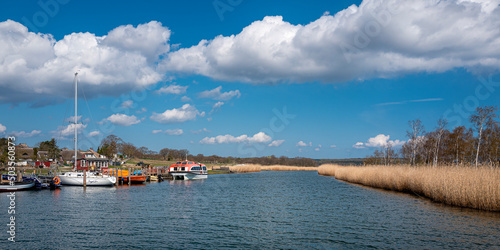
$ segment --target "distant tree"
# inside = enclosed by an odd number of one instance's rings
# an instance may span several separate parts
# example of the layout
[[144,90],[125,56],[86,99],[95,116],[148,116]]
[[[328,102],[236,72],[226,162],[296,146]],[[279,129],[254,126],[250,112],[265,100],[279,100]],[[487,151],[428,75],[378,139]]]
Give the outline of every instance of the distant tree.
[[384,165],[388,165],[392,164],[394,160],[397,156],[395,151],[393,148],[393,144],[390,142],[388,142],[382,147],[384,159]]
[[139,147],[137,150],[140,155],[140,157],[145,157],[148,155],[149,149],[147,147],[141,146],[143,147]]
[[112,157],[119,152],[119,148],[123,142],[123,140],[115,135],[109,135],[106,138],[102,139],[100,146],[101,152],[101,153],[109,158],[113,158]]
[[179,150],[179,153],[181,157],[181,159],[185,159],[189,153],[189,150],[185,149],[181,149],[183,150]]
[[33,148],[33,153],[32,160],[35,161],[40,160],[44,161],[46,160],[45,157],[40,157],[42,158],[38,159],[38,148],[36,147]]
[[410,164],[414,167],[416,163],[417,151],[419,147],[423,141],[418,139],[425,133],[425,131],[424,126],[421,121],[419,119],[415,120],[409,121],[410,130],[408,131],[407,132],[407,136],[410,140],[408,142],[411,148],[411,155]]
[[131,143],[125,143],[125,142],[121,144],[120,150],[121,154],[127,157],[131,157],[130,158],[138,156],[137,155],[137,148]]
[[159,155],[163,157],[163,160],[168,160],[170,159],[169,156],[171,152],[171,150],[167,148],[164,148],[159,151]]
[[494,119],[498,116],[494,113],[499,109],[494,106],[486,106],[484,107],[477,107],[476,112],[470,116],[470,121],[478,133],[476,152],[475,165],[477,169],[478,165],[479,155],[481,145],[483,138],[483,132],[485,129],[493,127],[495,123]]
[[51,159],[56,160],[60,152],[60,150],[58,146],[57,145],[57,141],[53,138],[49,141],[44,141],[39,143],[38,150],[36,151],[48,151],[48,157]]
[[3,166],[4,165],[7,163],[8,159],[8,142],[7,138],[2,137],[1,139],[0,137],[0,164],[1,162]]
[[441,145],[441,141],[443,136],[446,131],[446,127],[448,123],[449,122],[445,119],[439,119],[438,121],[438,125],[435,131],[436,136],[435,140],[434,151],[433,166],[436,167],[438,163],[439,157],[439,150]]

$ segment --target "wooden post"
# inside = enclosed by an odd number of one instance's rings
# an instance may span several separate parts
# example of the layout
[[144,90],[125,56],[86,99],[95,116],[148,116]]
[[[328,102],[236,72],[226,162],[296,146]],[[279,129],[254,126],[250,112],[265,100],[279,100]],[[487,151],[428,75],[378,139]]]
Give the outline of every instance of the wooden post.
[[150,184],[151,182],[151,167],[148,167],[148,177]]
[[22,174],[20,170],[18,170],[17,173],[17,181],[22,181]]
[[[123,169],[120,170],[121,180],[123,180]],[[122,184],[123,186],[123,181]]]
[[86,173],[87,173],[85,168],[83,171],[83,187],[86,187],[86,177],[87,179]]
[[128,168],[128,184],[130,187],[131,183],[131,168]]
[[113,173],[115,176],[116,180],[115,185],[118,186],[119,182],[119,181],[118,177],[119,179],[117,168],[115,168]]

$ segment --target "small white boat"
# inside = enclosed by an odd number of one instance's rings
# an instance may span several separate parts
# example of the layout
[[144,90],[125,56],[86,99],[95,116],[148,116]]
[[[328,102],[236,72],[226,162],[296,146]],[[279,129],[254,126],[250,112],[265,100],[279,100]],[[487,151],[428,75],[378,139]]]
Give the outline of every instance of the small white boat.
[[33,181],[26,182],[24,181],[22,182],[14,182],[14,185],[10,185],[10,183],[6,184],[1,184],[0,187],[0,192],[9,192],[25,190],[31,189],[35,186],[35,182]]
[[180,161],[175,164],[171,165],[169,168],[169,172],[172,176],[174,180],[184,180],[203,179],[207,179],[208,174],[207,169],[205,165],[200,163],[196,163],[192,161],[186,161]]
[[[113,186],[116,182],[116,177],[112,176],[104,175],[96,175],[90,172],[86,172],[86,186]],[[60,179],[62,185],[83,186],[84,174],[80,172],[67,172],[59,175],[58,176]]]

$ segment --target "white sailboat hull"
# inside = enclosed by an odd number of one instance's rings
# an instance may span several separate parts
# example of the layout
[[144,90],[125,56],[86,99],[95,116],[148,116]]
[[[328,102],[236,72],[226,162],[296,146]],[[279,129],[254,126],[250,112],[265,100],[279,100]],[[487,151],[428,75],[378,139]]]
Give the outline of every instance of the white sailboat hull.
[[[116,177],[110,176],[103,176],[87,175],[86,178],[86,186],[111,186],[115,184],[116,182]],[[83,186],[83,174],[79,173],[66,173],[64,174],[59,176],[62,185]]]

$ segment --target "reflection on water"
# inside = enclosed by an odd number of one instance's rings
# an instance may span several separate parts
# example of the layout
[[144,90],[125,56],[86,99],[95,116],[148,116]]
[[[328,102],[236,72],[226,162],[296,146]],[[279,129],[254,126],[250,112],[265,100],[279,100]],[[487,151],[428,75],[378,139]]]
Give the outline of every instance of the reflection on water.
[[[361,248],[500,248],[500,214],[444,206],[410,195],[365,188],[338,181],[330,177],[319,176],[313,172],[262,172],[257,173],[226,175],[212,175],[207,180],[185,181],[170,181],[139,185],[112,187],[64,187],[60,190],[16,192],[16,243],[12,245],[3,238],[0,244],[0,249],[13,248],[127,248],[131,247],[146,248],[160,247],[181,248]],[[1,194],[0,205],[5,212],[8,205],[6,195]],[[0,219],[0,223],[7,225],[8,216],[4,214]]]

